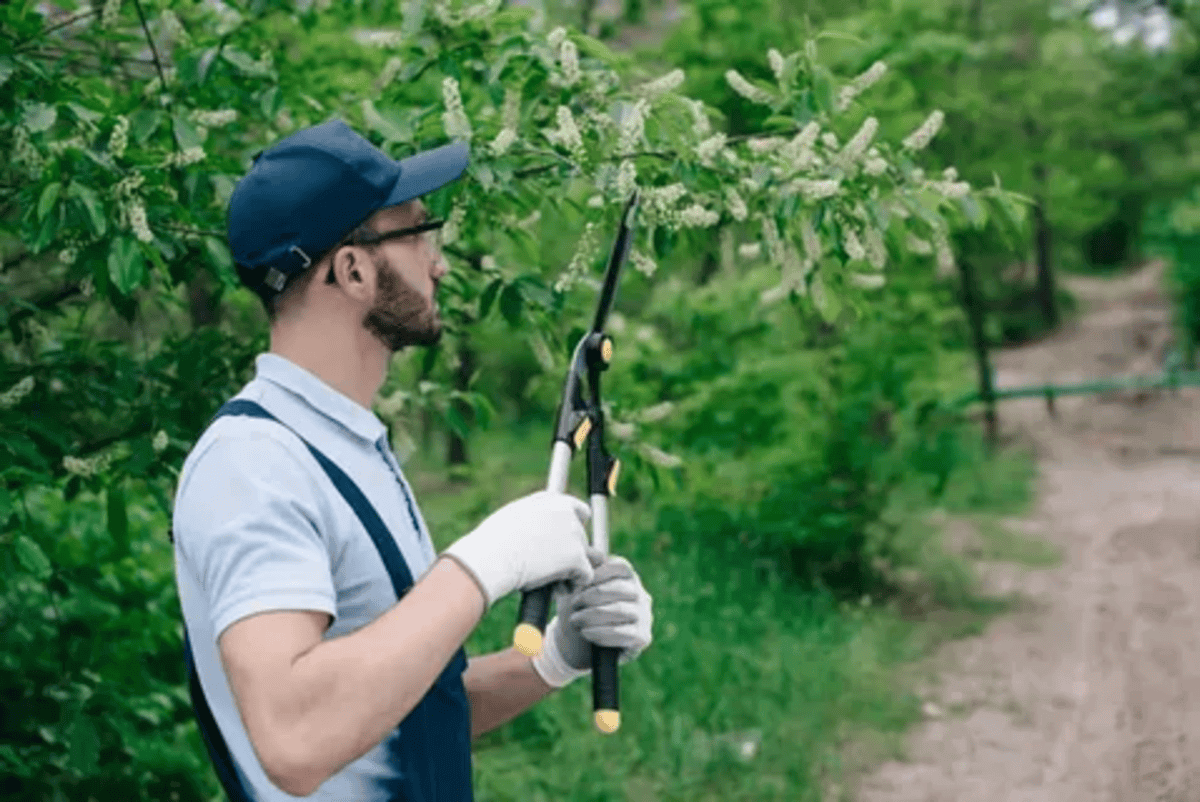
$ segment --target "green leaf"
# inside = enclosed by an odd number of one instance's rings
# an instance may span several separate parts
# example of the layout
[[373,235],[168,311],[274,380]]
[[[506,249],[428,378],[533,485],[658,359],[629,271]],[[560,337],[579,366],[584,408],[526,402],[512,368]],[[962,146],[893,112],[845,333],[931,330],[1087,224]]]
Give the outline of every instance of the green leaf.
[[455,405],[452,404],[446,408],[445,419],[449,428],[462,439],[466,439],[469,433],[469,427],[461,413]]
[[97,193],[87,186],[72,181],[68,186],[68,197],[73,197],[79,200],[87,213],[93,229],[98,236],[103,236],[107,231],[107,223],[102,202]]
[[79,714],[72,722],[68,738],[69,748],[69,763],[80,775],[87,776],[96,771],[100,749],[99,739],[95,726],[89,717]]
[[180,148],[184,150],[194,147],[199,147],[204,143],[195,127],[184,117],[179,114],[175,114],[172,119],[175,138]]
[[270,71],[248,54],[243,51],[233,47],[226,46],[221,52],[221,57],[234,66],[245,75],[257,77],[266,77]]
[[485,318],[490,310],[503,284],[503,279],[497,277],[485,287],[480,297],[478,318],[481,320]]
[[520,324],[522,305],[522,297],[519,286],[515,283],[509,283],[500,294],[500,312],[511,326],[515,327]]
[[49,577],[52,571],[51,563],[38,544],[27,536],[23,534],[17,537],[15,545],[16,554],[18,561],[23,568],[37,578],[43,581]]
[[49,130],[54,124],[57,118],[57,111],[55,107],[49,104],[37,102],[32,102],[25,105],[24,123],[30,132],[37,133]]
[[142,282],[145,276],[145,262],[136,240],[123,234],[113,238],[108,258],[108,272],[113,284],[122,295],[127,295]]
[[364,120],[369,128],[383,136],[385,143],[394,142],[409,143],[412,139],[412,127],[399,119],[393,113],[378,110],[370,99],[363,99],[362,104]]
[[834,76],[827,68],[818,64],[813,70],[813,88],[816,102],[819,110],[828,114],[834,113],[835,109]]
[[227,245],[216,238],[212,236],[205,236],[202,241],[206,253],[211,263],[223,272],[230,273],[233,269],[233,261]]
[[840,299],[830,292],[823,280],[820,272],[815,272],[812,277],[809,293],[815,307],[825,322],[832,322],[836,320],[842,309]]
[[281,94],[278,86],[272,86],[263,91],[260,101],[260,107],[265,117],[273,119],[277,116],[281,102]]
[[130,134],[133,140],[139,144],[144,145],[149,136],[155,132],[161,124],[165,115],[161,112],[143,108],[135,111],[129,115],[130,127]]
[[57,216],[47,216],[43,222],[40,231],[31,246],[31,251],[35,254],[41,253],[54,239],[57,235],[58,231],[58,221]]
[[959,199],[959,205],[963,213],[974,227],[978,229],[984,228],[987,224],[988,216],[986,208],[972,195],[969,194]]
[[0,526],[3,526],[15,509],[12,501],[12,497],[9,491],[5,487],[0,487]]
[[116,552],[118,557],[126,556],[129,552],[128,519],[125,498],[118,478],[107,489],[106,495],[107,521],[109,533],[116,547]]
[[61,192],[62,186],[60,183],[56,182],[47,185],[43,190],[38,204],[37,213],[39,221],[44,220],[56,203]]
[[7,57],[0,57],[0,86],[6,83],[14,70],[14,66],[12,60]]

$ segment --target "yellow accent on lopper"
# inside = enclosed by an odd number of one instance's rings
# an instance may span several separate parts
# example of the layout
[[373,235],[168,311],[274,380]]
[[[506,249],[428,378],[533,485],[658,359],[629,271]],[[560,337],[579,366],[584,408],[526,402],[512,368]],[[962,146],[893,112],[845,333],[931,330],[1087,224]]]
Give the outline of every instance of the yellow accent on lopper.
[[592,424],[591,423],[590,418],[584,418],[577,429],[574,438],[576,448],[581,448],[591,429]]
[[594,719],[597,729],[604,734],[610,734],[614,732],[619,728],[620,722],[620,713],[616,710],[599,710],[595,712]]
[[521,622],[514,631],[513,645],[521,653],[529,657],[537,657],[541,652],[542,648],[543,636],[541,632],[531,624]]

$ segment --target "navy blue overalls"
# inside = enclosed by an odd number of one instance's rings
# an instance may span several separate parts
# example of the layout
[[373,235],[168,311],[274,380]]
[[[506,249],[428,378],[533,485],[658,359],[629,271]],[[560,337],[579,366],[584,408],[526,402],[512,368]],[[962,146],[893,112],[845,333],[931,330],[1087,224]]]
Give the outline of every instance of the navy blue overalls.
[[[394,762],[402,771],[391,798],[395,802],[471,802],[473,795],[471,781],[470,712],[462,678],[467,662],[464,650],[460,648],[421,701],[398,726],[399,737],[393,741]],[[226,415],[242,415],[273,420],[291,430],[307,447],[360,520],[372,540],[386,568],[398,600],[413,584],[411,572],[383,521],[355,483],[325,455],[257,403],[235,398],[222,406],[212,421]],[[242,782],[226,743],[215,722],[196,673],[185,624],[184,647],[191,698],[200,729],[217,774],[231,802],[253,802],[253,790]]]

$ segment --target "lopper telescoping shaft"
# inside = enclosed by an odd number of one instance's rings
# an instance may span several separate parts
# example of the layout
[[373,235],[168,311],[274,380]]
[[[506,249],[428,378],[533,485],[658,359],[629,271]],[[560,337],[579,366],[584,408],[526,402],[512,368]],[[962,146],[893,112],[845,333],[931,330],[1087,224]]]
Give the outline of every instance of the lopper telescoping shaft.
[[[610,257],[591,330],[582,337],[576,347],[566,376],[553,439],[547,490],[561,493],[567,491],[570,462],[574,453],[586,444],[587,477],[592,515],[592,546],[608,554],[608,500],[615,488],[619,463],[610,456],[604,445],[604,422],[600,392],[600,373],[607,368],[613,352],[611,339],[603,330],[615,296],[622,266],[628,258],[639,195],[635,189],[626,205]],[[593,702],[596,727],[605,733],[615,732],[619,725],[618,649],[593,647]],[[540,653],[553,592],[552,585],[525,592],[522,596],[518,623],[514,633],[514,647],[530,657]],[[584,397],[583,384],[586,379],[590,393]]]

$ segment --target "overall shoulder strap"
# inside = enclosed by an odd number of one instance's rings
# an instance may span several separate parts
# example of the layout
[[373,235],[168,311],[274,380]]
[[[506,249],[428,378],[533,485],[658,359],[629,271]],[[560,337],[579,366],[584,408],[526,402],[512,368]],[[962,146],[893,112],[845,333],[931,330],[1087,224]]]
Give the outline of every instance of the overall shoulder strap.
[[392,536],[373,506],[350,477],[318,449],[256,402],[244,399],[234,399],[222,406],[213,420],[226,415],[242,415],[273,420],[291,431],[307,448],[324,470],[336,488],[350,506],[370,536],[384,564],[398,600],[411,588],[413,581],[411,573]]
[[[412,575],[395,542],[379,515],[359,488],[340,468],[304,438],[256,402],[245,399],[236,399],[226,402],[218,411],[210,424],[223,416],[239,415],[272,420],[287,428],[306,446],[359,519],[371,538],[381,558],[398,599],[410,589],[413,583]],[[184,648],[190,694],[200,730],[219,779],[231,802],[254,802],[253,795],[243,782],[209,706],[198,677],[185,625],[184,630]]]

